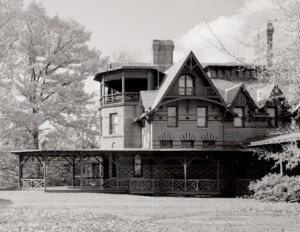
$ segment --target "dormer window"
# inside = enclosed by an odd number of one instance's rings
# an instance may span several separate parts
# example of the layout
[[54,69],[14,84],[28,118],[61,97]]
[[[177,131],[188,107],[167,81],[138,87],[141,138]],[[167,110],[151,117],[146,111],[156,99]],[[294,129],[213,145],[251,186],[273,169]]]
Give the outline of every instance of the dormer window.
[[237,108],[234,108],[234,114],[235,112],[238,116],[234,118],[234,127],[244,127],[244,120],[243,122],[244,116],[244,108],[239,107],[235,107]]
[[179,95],[193,95],[194,90],[193,87],[193,80],[191,76],[187,75],[182,75],[179,79]]

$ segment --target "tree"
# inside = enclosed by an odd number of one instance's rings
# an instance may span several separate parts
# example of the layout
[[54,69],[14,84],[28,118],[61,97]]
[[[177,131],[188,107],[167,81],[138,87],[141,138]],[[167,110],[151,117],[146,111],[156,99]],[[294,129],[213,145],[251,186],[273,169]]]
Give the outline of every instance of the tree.
[[49,17],[42,6],[32,2],[24,12],[24,21],[26,29],[15,45],[17,59],[10,60],[7,65],[9,67],[6,71],[4,77],[0,80],[0,84],[4,90],[11,93],[10,97],[1,99],[1,116],[7,123],[7,131],[13,131],[13,133],[25,132],[30,135],[32,147],[38,150],[39,146],[39,137],[43,131],[56,125],[60,125],[66,127],[70,127],[76,124],[76,121],[81,119],[87,105],[93,101],[93,97],[84,91],[84,81],[88,76],[93,75],[106,64],[108,58],[101,58],[101,52],[94,49],[90,49],[86,44],[90,38],[91,33],[87,32],[84,27],[73,20],[68,20],[62,19],[57,16]]
[[22,0],[1,0],[0,3],[0,63],[3,70],[3,60],[6,60],[10,58],[10,52],[13,50],[14,46],[21,36],[25,31],[25,25],[23,19],[22,4]]
[[300,14],[299,10],[300,6],[300,2],[297,0],[283,1],[285,0],[271,0],[274,4],[275,8],[277,12],[277,18],[275,26],[276,31],[274,32],[281,36],[276,36],[276,41],[274,41],[273,52],[273,65],[266,70],[267,75],[263,75],[262,78],[266,79],[270,82],[275,82],[282,85],[282,86],[286,86],[289,101],[293,104],[297,103],[300,92],[300,81],[299,77],[300,73]]

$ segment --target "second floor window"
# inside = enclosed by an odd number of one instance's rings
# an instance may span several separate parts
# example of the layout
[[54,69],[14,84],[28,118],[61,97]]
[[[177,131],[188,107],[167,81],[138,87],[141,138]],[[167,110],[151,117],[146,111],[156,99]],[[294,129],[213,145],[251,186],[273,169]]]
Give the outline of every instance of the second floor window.
[[277,125],[276,118],[276,109],[274,108],[267,108],[267,111],[269,115],[268,126],[271,127],[272,127],[272,128],[277,126],[276,123]]
[[109,123],[110,129],[109,127],[110,131],[110,134],[113,134],[118,132],[117,128],[118,124],[118,115],[117,113],[114,113],[110,114],[110,119],[109,117],[110,121],[109,120],[110,125]]
[[205,107],[197,107],[197,127],[207,127],[207,108]]
[[194,148],[194,141],[192,140],[182,140],[181,143],[181,148]]
[[179,95],[193,95],[193,81],[192,77],[191,77],[187,75],[182,75],[179,79]]
[[160,148],[172,148],[173,146],[173,141],[171,140],[160,140]]
[[169,127],[177,127],[177,107],[168,107],[167,110],[167,114],[168,118],[167,125]]
[[234,127],[243,127],[244,125],[243,121],[244,115],[244,109],[242,108],[234,108],[234,114],[235,112],[238,116],[234,118]]

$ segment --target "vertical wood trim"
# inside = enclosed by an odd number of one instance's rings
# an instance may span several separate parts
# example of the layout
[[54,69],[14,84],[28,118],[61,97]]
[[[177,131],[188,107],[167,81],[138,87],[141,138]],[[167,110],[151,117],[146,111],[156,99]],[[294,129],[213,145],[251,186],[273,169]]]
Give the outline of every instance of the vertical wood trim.
[[109,163],[108,167],[109,171],[109,176],[108,177],[109,179],[112,178],[112,154],[109,154],[109,158],[108,156],[109,162],[107,163]]
[[75,184],[75,176],[76,172],[75,174],[76,170],[75,159],[73,155],[72,157],[72,185],[74,188]]
[[24,158],[20,155],[19,154],[18,161],[18,190],[21,190],[22,186],[21,180],[22,176],[22,172],[23,166],[21,163],[22,163],[22,158]]
[[124,97],[125,89],[125,79],[124,70],[122,73],[122,93]]
[[43,161],[43,167],[44,171],[43,169],[44,174],[43,172],[44,176],[44,191],[46,191],[46,187],[47,177],[47,173],[46,175],[47,171],[47,156],[48,155],[44,154],[43,159],[44,163]]
[[187,191],[187,163],[186,154],[184,157],[184,164],[183,162],[184,170],[184,191]]
[[82,192],[83,188],[83,158],[81,153],[80,155],[80,189]]
[[217,183],[218,195],[220,195],[220,172],[219,174],[220,168],[220,161],[218,156],[217,159]]
[[160,154],[160,195],[164,194],[163,193],[163,163],[162,154]]

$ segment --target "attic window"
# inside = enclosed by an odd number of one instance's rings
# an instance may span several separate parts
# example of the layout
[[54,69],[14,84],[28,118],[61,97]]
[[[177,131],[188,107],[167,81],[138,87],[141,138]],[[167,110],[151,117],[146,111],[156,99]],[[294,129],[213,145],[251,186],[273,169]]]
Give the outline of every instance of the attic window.
[[179,95],[193,95],[194,90],[193,87],[193,80],[191,76],[187,75],[182,75],[179,79]]

